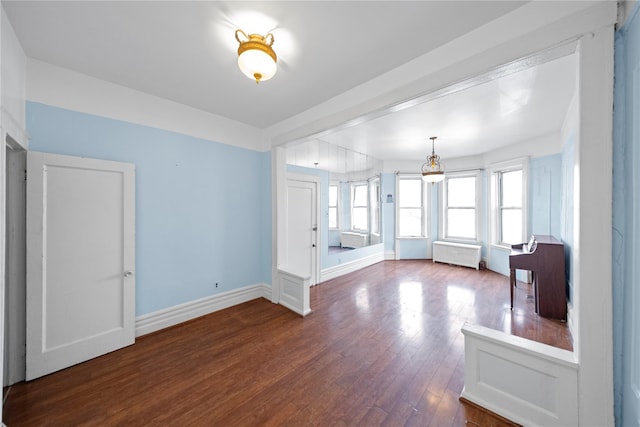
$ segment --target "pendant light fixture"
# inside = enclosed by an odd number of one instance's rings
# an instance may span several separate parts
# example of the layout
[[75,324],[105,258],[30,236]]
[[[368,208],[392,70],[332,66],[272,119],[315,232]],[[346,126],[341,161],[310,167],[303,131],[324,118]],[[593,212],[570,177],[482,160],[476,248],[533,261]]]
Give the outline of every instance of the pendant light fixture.
[[238,51],[238,64],[241,71],[248,77],[257,83],[268,80],[274,76],[277,70],[276,61],[277,63],[277,57],[272,47],[274,40],[273,34],[269,33],[264,36],[257,34],[252,34],[248,35],[240,29],[236,29],[235,37],[239,44]]
[[426,158],[427,161],[422,165],[422,178],[425,182],[429,182],[434,183],[438,182],[443,181],[445,176],[444,169],[440,162],[440,156],[436,155],[434,147],[437,137],[434,136],[430,138],[432,142],[432,154]]

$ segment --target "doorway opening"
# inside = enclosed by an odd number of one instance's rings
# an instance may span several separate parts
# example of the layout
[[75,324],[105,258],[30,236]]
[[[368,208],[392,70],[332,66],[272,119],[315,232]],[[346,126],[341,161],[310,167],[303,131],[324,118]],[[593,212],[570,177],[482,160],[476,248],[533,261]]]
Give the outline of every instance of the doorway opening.
[[5,265],[5,319],[4,371],[3,386],[9,386],[25,379],[26,347],[26,156],[27,152],[8,135],[5,142],[6,162],[5,168],[6,174],[6,220]]

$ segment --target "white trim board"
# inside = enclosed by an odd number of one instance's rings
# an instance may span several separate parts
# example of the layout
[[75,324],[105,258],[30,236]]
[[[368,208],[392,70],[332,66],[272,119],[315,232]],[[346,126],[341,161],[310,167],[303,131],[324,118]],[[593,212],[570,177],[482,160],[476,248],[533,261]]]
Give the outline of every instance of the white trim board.
[[360,259],[345,263],[332,267],[327,268],[321,271],[319,284],[320,283],[336,278],[361,269],[385,260],[385,253],[381,252]]
[[259,298],[263,298],[271,300],[271,286],[264,283],[261,283],[206,297],[157,311],[143,315],[137,317],[135,323],[135,333],[136,337],[144,335],[169,327],[227,308]]

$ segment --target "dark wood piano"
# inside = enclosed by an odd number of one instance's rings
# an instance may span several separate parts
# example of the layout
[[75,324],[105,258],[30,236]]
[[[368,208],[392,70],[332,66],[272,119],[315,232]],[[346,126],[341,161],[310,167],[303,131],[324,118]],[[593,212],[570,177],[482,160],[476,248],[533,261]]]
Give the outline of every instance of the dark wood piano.
[[513,294],[516,283],[516,269],[527,270],[533,272],[533,288],[536,313],[543,317],[555,319],[566,320],[567,316],[567,309],[565,283],[565,259],[563,243],[552,236],[544,235],[533,235],[528,243],[513,245],[509,258],[510,274],[511,308],[513,310]]

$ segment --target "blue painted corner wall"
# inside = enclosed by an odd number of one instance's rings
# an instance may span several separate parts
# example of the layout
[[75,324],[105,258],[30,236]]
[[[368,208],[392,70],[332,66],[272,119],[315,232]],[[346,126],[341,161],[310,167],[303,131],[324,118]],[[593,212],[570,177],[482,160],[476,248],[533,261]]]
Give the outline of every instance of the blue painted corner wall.
[[271,154],[236,147],[172,132],[36,103],[28,102],[26,106],[28,132],[30,136],[30,150],[132,163],[136,168],[136,316],[142,315],[197,299],[259,283],[271,283]]
[[613,143],[612,267],[614,407],[615,426],[640,426],[640,399],[637,390],[640,374],[639,366],[640,342],[638,334],[640,323],[637,314],[640,309],[640,275],[637,269],[639,240],[638,224],[640,220],[637,207],[638,189],[640,185],[640,179],[637,172],[640,167],[640,139],[638,129],[638,108],[640,99],[640,4],[636,3],[625,24],[615,33]]

